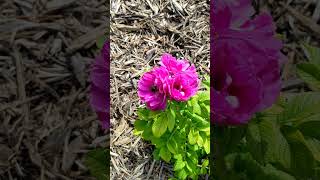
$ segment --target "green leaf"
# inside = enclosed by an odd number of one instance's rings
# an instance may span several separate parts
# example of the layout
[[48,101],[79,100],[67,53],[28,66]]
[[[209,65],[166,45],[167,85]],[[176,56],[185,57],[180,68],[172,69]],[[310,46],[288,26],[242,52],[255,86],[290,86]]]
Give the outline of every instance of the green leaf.
[[309,177],[313,175],[314,171],[313,167],[315,166],[315,162],[314,158],[312,154],[306,145],[305,140],[301,132],[295,130],[287,134],[288,137],[291,149],[292,162],[291,167],[292,172],[300,179],[304,179],[301,177]]
[[144,131],[147,126],[148,122],[143,120],[137,120],[134,122],[134,126],[136,130],[140,131]]
[[201,115],[201,109],[200,105],[199,105],[196,97],[195,97],[191,99],[191,104],[193,111],[193,113],[195,113],[199,115]]
[[311,154],[312,154],[314,159],[320,162],[320,141],[316,140],[318,139],[310,138],[306,139],[302,133],[298,130],[294,130],[289,134],[288,138],[289,137],[291,141],[289,142],[294,143],[299,143],[307,148]]
[[223,140],[225,143],[226,148],[226,152],[229,152],[236,148],[242,139],[244,138],[246,130],[246,126],[242,126],[238,127],[234,127],[226,129],[225,133],[224,131],[223,134]]
[[203,167],[208,167],[209,163],[209,159],[208,161],[207,159],[203,161],[202,166]]
[[204,149],[207,154],[210,154],[210,140],[208,139],[206,139],[203,145]]
[[192,128],[189,132],[188,137],[189,143],[192,145],[196,144],[197,140],[197,138],[194,133],[194,131]]
[[202,114],[200,115],[203,117],[207,119],[211,118],[210,117],[210,105],[207,105],[203,103],[198,104],[200,105]]
[[145,108],[139,108],[137,112],[138,118],[145,120],[147,120],[149,117],[150,110],[149,110]]
[[276,121],[269,119],[264,119],[259,123],[259,127],[261,139],[267,146],[266,150],[265,159],[268,162],[281,164],[285,168],[289,169],[289,168],[291,164],[291,156],[290,149],[289,145],[287,141],[280,130],[280,126],[279,125]]
[[160,138],[152,137],[151,141],[153,145],[154,144],[156,147],[156,148],[160,148],[166,145],[165,141],[164,140]]
[[210,101],[210,92],[208,91],[202,91],[197,94],[198,98],[198,101],[202,102],[206,101]]
[[254,158],[259,162],[264,162],[264,156],[266,152],[267,144],[267,143],[263,141],[262,137],[261,137],[259,124],[255,121],[253,119],[248,125],[246,138],[248,142],[249,145],[248,148]]
[[297,65],[297,72],[302,80],[304,80],[310,87],[311,88],[315,90],[320,90],[320,65],[316,65],[311,63],[302,63]]
[[196,134],[197,138],[197,144],[201,147],[202,147],[204,143],[207,138],[204,132],[198,132],[198,130]]
[[176,115],[173,109],[169,108],[167,111],[168,125],[168,129],[171,133],[174,128],[175,124],[176,119],[175,121]]
[[186,179],[188,175],[186,171],[184,170],[186,169],[182,169],[179,171],[177,171],[177,175],[179,179],[184,180]]
[[315,114],[319,114],[320,98],[320,93],[309,92],[307,93],[299,94],[295,94],[292,98],[289,97],[288,102],[284,104],[284,109],[282,113],[278,115],[278,120],[282,123],[293,123],[297,126],[304,122],[311,121],[307,118],[310,118],[310,116]]
[[168,163],[170,162],[171,158],[171,154],[168,149],[164,146],[164,148],[163,146],[160,150],[160,157],[165,161]]
[[89,152],[85,157],[85,163],[86,165],[89,169],[91,174],[99,180],[106,180],[109,175],[109,153],[104,149],[97,149]]
[[207,89],[205,90],[210,91],[210,77],[208,76],[206,76],[204,82],[203,80],[202,85]]
[[314,138],[310,138],[306,139],[306,142],[305,142],[308,148],[313,155],[315,160],[318,160],[316,161],[320,162],[320,141]]
[[160,137],[166,132],[168,126],[168,122],[167,117],[165,113],[163,113],[157,118],[156,118],[152,126],[152,131],[154,136],[159,138]]
[[195,173],[197,169],[197,165],[196,167],[197,163],[196,165],[190,158],[187,158],[186,161],[186,166],[188,170],[192,173]]
[[233,173],[229,173],[229,179],[231,180],[236,179],[240,179],[239,177],[243,177],[241,179],[250,180],[295,180],[295,178],[285,172],[275,168],[272,165],[268,164],[264,166],[260,164],[252,158],[251,154],[247,153],[232,153],[234,154],[229,154],[226,158],[227,164],[228,169],[231,169],[235,171]]
[[187,153],[187,156],[189,160],[191,160],[192,163],[197,165],[198,163],[198,156],[196,152],[195,151],[191,151]]
[[160,149],[156,148],[153,152],[153,155],[154,159],[159,160],[160,160]]
[[207,174],[207,169],[203,167],[201,167],[200,172],[200,174]]
[[199,178],[198,173],[200,172],[197,172],[193,174],[188,177],[193,180],[198,180]]
[[169,151],[173,154],[176,154],[178,150],[178,145],[176,141],[172,138],[167,142],[167,147]]
[[180,170],[185,167],[185,162],[181,160],[177,160],[175,163],[174,167],[174,171],[176,171]]
[[319,48],[306,44],[307,43],[303,44],[303,49],[306,55],[311,63],[320,65],[320,48]]
[[174,159],[179,160],[183,160],[183,156],[180,154],[175,154],[174,157]]
[[145,121],[156,118],[161,112],[162,111],[152,111],[146,108],[139,108],[137,112],[138,118],[142,120],[147,120]]
[[209,127],[210,129],[210,123],[202,117],[196,114],[192,114],[189,112],[188,111],[184,111],[183,114],[189,118],[192,119],[192,120],[199,130],[206,129]]
[[151,140],[153,136],[152,129],[151,130],[152,126],[152,122],[151,121],[149,122],[148,123],[145,129],[142,134],[142,138],[146,140]]
[[289,174],[280,170],[277,169],[272,166],[272,165],[269,164],[263,169],[265,174],[265,178],[263,179],[270,180],[295,180],[295,178]]
[[314,137],[315,138],[320,139],[320,130],[319,132],[320,126],[320,120],[318,119],[314,119],[315,117],[319,117],[319,115],[315,115],[308,118],[308,121],[302,123],[298,125],[298,129],[305,135],[310,137]]

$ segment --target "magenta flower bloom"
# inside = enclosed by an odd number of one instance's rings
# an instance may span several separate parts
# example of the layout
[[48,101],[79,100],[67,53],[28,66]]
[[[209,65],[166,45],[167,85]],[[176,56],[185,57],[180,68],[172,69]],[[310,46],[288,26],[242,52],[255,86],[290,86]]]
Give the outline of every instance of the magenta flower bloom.
[[166,107],[167,102],[166,97],[165,89],[166,89],[163,83],[166,84],[165,82],[165,78],[167,75],[167,71],[163,69],[159,68],[156,68],[149,72],[145,73],[139,81],[138,84],[138,94],[142,102],[146,103],[147,107],[152,110],[164,110]]
[[280,93],[280,68],[281,60],[283,56],[280,51],[282,45],[280,41],[275,38],[275,28],[271,16],[265,12],[250,20],[253,11],[250,0],[240,0],[236,3],[233,1],[225,1],[217,0],[211,15],[211,21],[212,25],[211,32],[211,39],[211,57],[213,57],[213,73],[212,71],[213,80],[211,92],[213,96],[213,100],[211,105],[213,114],[213,122],[222,125],[235,125],[247,123],[253,115],[253,114],[270,106],[275,102]]
[[196,74],[196,67],[195,69],[194,65],[190,65],[190,63],[186,60],[178,60],[174,57],[171,55],[167,53],[166,53],[161,56],[161,60],[160,64],[161,66],[166,68],[169,71],[170,75],[173,75],[177,73],[184,72],[188,72],[192,74]]
[[166,69],[169,73],[170,77],[169,75],[167,82],[169,83],[169,88],[167,92],[168,92],[171,98],[172,99],[178,101],[187,101],[191,97],[195,95],[198,90],[199,85],[199,81],[195,66],[190,64],[187,60],[178,60],[174,57],[171,55],[167,53],[166,53],[162,55],[160,65]]
[[156,85],[160,93],[164,93],[165,95],[169,95],[171,90],[170,87],[170,81],[171,77],[169,72],[166,68],[162,67],[157,67],[152,70],[153,72],[156,76],[154,84]]
[[170,81],[170,94],[172,99],[178,101],[186,101],[190,99],[190,97],[194,96],[198,90],[199,86],[199,80],[197,76],[197,74],[190,74],[185,72],[181,72],[179,73],[174,75]]
[[109,63],[110,56],[109,58],[109,46],[110,46],[109,42],[106,42],[103,47],[101,54],[99,54],[96,58],[94,63],[91,69],[90,77],[91,81],[90,98],[90,103],[92,107],[96,112],[102,124],[103,129],[109,128],[110,124],[110,103],[109,105],[110,99],[110,94],[109,96],[110,91],[108,85],[109,87],[110,80],[109,76],[110,72]]

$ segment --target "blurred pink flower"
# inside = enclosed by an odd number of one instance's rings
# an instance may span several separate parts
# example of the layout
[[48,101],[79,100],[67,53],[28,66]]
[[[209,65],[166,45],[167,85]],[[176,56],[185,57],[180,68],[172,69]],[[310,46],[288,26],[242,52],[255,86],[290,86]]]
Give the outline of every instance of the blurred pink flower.
[[110,90],[109,89],[110,80],[109,76],[110,72],[109,63],[110,59],[109,55],[109,46],[110,46],[109,42],[105,42],[105,43],[101,52],[96,58],[94,63],[91,68],[90,78],[91,80],[90,99],[90,103],[92,107],[96,112],[101,122],[104,129],[109,128],[110,124],[110,118],[109,120],[110,112],[110,94],[109,96]]
[[275,38],[275,29],[272,18],[268,13],[262,13],[258,15],[253,19],[250,18],[254,13],[250,0],[238,0],[240,1],[229,0],[225,1],[217,0],[213,9],[211,16],[211,57],[213,57],[213,73],[212,71],[213,81],[211,91],[213,96],[213,100],[211,105],[213,114],[213,122],[218,124],[231,125],[235,125],[247,123],[253,115],[253,114],[270,106],[275,102],[280,92],[280,66],[282,62],[283,56],[280,51],[282,44],[279,40]]

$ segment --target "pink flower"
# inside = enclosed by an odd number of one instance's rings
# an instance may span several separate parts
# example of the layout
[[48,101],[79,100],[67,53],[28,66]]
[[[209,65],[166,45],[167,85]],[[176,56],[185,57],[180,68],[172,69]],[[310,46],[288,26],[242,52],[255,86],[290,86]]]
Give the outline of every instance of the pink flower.
[[179,73],[174,75],[170,81],[170,95],[173,100],[180,101],[186,101],[188,100],[197,93],[199,85],[199,80],[197,76],[197,74],[190,74],[185,72],[181,72]]
[[162,67],[158,67],[153,69],[153,72],[156,76],[154,84],[157,86],[160,93],[164,93],[165,95],[169,95],[170,93],[170,88],[169,84],[170,80],[171,76],[170,78],[169,72],[166,68]]
[[96,112],[101,122],[104,129],[109,128],[110,124],[110,118],[109,120],[110,113],[110,109],[109,111],[110,106],[109,101],[110,103],[110,94],[109,96],[110,91],[108,85],[109,87],[110,82],[109,73],[110,75],[109,60],[109,46],[110,46],[109,42],[106,42],[103,47],[101,54],[99,54],[96,58],[94,63],[91,69],[90,77],[91,81],[90,98],[90,103],[92,107]]
[[163,110],[166,108],[167,98],[171,100],[182,101],[187,101],[191,97],[196,94],[199,84],[199,80],[194,65],[190,65],[190,63],[186,60],[178,60],[169,54],[165,53],[161,58],[160,67],[156,67],[151,71],[144,74],[140,80],[138,84],[138,94],[142,102],[146,103],[147,107],[152,110]]
[[211,57],[213,57],[213,70],[212,74],[213,78],[211,93],[214,97],[211,105],[213,114],[213,122],[218,124],[231,125],[235,125],[247,123],[253,115],[253,114],[270,106],[275,102],[280,92],[280,70],[281,60],[283,56],[280,51],[282,45],[280,41],[275,38],[275,28],[271,16],[265,12],[252,19],[249,18],[254,13],[250,0],[240,0],[236,3],[231,0],[225,1],[217,0],[211,15]]
[[190,65],[190,63],[186,60],[178,60],[174,57],[171,55],[167,53],[166,53],[162,55],[160,64],[161,66],[166,68],[170,74],[171,75],[173,75],[177,73],[184,72],[188,72],[192,74],[196,74],[196,67],[195,69],[194,65]]
[[166,68],[166,69],[169,73],[169,77],[165,78],[167,79],[167,83],[169,83],[169,88],[167,92],[170,95],[171,99],[178,101],[187,101],[191,97],[195,95],[198,90],[199,81],[195,66],[190,64],[187,60],[178,60],[174,57],[171,55],[167,53],[166,53],[162,55],[160,64],[161,66]]
[[166,88],[165,84],[166,84],[165,80],[167,71],[163,69],[159,68],[156,68],[151,71],[144,74],[138,83],[138,94],[142,102],[146,103],[147,107],[152,110],[164,110],[166,107],[166,103],[167,103],[165,90]]

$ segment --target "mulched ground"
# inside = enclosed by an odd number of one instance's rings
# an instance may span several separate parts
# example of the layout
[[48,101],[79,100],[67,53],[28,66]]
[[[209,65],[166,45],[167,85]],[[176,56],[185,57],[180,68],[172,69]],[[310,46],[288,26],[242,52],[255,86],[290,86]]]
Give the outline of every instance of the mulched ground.
[[183,57],[196,64],[197,69],[199,74],[207,74],[209,70],[209,2],[205,0],[195,1],[179,0],[165,0],[161,1],[143,0],[132,0],[128,1],[112,0],[111,5],[111,112],[112,116],[111,123],[111,179],[130,179],[135,180],[140,179],[144,180],[151,179],[167,179],[173,174],[171,166],[163,162],[157,162],[153,160],[152,153],[153,149],[150,143],[144,141],[139,137],[133,135],[133,124],[136,118],[136,110],[141,104],[137,95],[137,83],[142,74],[153,67],[158,64],[161,55],[165,52],[170,53],[178,57]]
[[106,0],[100,0],[13,0],[11,1],[0,1],[0,117],[0,179],[8,180],[15,179],[63,179],[67,180],[82,179],[92,179],[83,161],[84,156],[87,151],[96,147],[106,147],[108,136],[101,131],[95,113],[91,110],[88,99],[89,85],[88,77],[89,66],[97,52],[97,48],[95,44],[97,37],[103,35],[106,30]]

